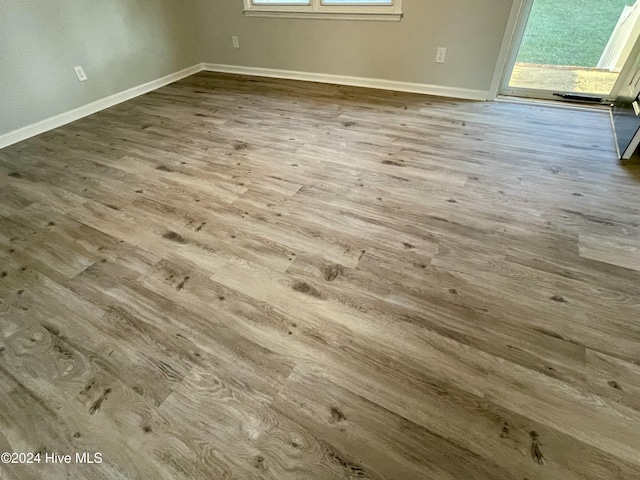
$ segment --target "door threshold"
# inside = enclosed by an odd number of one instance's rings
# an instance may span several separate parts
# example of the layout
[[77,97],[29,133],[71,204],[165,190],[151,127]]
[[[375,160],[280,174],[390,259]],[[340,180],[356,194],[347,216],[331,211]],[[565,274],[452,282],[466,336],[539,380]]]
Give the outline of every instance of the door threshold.
[[495,102],[514,103],[528,105],[544,106],[548,107],[566,109],[588,111],[592,112],[597,111],[608,113],[610,111],[611,103],[606,103],[594,104],[575,102],[564,100],[542,99],[526,97],[521,97],[505,95],[500,95],[495,98]]

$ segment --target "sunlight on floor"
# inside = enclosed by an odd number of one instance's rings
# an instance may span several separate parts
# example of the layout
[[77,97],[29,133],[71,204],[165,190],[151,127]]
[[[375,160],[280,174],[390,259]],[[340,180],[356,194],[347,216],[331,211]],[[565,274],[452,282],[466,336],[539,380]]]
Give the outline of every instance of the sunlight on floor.
[[557,92],[567,92],[590,93],[607,96],[611,92],[620,72],[592,68],[565,66],[516,63],[509,83],[509,87],[543,90]]

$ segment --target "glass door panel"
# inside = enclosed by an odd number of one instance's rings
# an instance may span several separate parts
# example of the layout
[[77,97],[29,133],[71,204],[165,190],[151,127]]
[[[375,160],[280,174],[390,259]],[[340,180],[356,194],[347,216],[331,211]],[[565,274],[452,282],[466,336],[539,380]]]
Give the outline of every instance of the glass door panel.
[[526,16],[526,26],[521,30],[521,37],[512,56],[510,67],[507,71],[501,94],[547,98],[557,94],[573,94],[598,96],[607,99],[611,93],[640,31],[640,0],[533,0]]

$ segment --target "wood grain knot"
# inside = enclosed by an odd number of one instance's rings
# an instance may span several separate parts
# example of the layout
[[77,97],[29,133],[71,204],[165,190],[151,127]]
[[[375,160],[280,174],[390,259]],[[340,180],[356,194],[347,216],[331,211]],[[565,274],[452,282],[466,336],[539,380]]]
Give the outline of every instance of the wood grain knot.
[[324,441],[320,441],[318,442],[328,458],[336,464],[343,468],[351,475],[358,477],[369,477],[362,466],[350,460],[340,453],[330,444]]
[[347,420],[347,418],[343,412],[337,407],[336,408],[335,406],[330,408],[330,412],[331,418],[330,416],[329,422],[333,424],[342,422]]
[[110,388],[106,388],[103,393],[92,405],[89,410],[90,415],[93,415],[97,413],[101,407],[103,402],[107,400],[108,394],[113,390]]
[[63,358],[68,359],[70,359],[74,357],[74,355],[72,351],[66,348],[59,343],[58,340],[54,340],[54,341],[51,346],[52,350],[56,352],[58,354]]
[[189,276],[185,276],[183,280],[176,286],[176,290],[181,291],[186,285],[186,284],[190,278]]
[[326,266],[323,270],[323,276],[326,281],[331,282],[337,279],[343,272],[343,267],[337,264]]
[[388,165],[395,166],[403,167],[405,166],[400,163],[395,161],[389,160],[384,160],[380,163],[384,165]]
[[317,289],[305,282],[297,282],[293,285],[292,289],[301,293],[314,297],[318,298],[322,298],[322,294]]
[[53,325],[45,323],[41,324],[45,330],[49,332],[52,336],[60,336],[60,332],[59,328]]
[[531,446],[530,450],[532,459],[539,465],[543,465],[545,462],[543,454],[541,450],[541,444],[539,438],[539,434],[535,431],[531,431],[529,435],[531,439]]
[[88,393],[96,383],[95,379],[92,379],[84,388],[80,393],[80,395],[84,395]]
[[254,458],[253,463],[254,468],[261,470],[265,470],[266,469],[265,460],[263,456],[259,455]]
[[555,295],[551,297],[551,301],[552,300],[559,303],[568,303],[568,302],[564,297],[557,295]]
[[181,244],[187,244],[188,240],[186,239],[181,235],[176,232],[170,231],[169,231],[164,234],[161,236],[165,239]]

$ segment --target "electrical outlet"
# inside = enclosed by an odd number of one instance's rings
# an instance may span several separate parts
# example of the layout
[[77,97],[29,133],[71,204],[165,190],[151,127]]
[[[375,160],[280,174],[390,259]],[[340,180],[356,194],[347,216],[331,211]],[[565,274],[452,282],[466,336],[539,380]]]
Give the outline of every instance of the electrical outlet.
[[82,82],[86,81],[88,78],[82,66],[75,66],[74,69],[76,75],[79,81]]
[[239,45],[239,41],[238,36],[232,36],[233,47],[236,48],[240,48]]
[[440,47],[437,49],[436,62],[437,63],[445,63],[446,51],[447,49],[444,47]]

